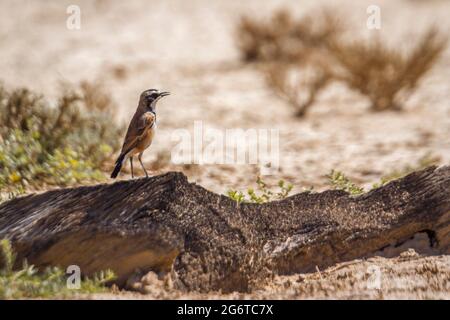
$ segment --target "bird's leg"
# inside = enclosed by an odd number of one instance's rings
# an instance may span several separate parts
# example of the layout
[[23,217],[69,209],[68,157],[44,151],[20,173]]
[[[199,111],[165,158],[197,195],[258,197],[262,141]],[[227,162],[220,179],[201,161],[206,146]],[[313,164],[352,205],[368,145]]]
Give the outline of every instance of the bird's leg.
[[133,158],[131,155],[130,160],[131,172],[132,178],[134,178],[133,167]]
[[142,157],[143,153],[139,153],[138,158],[144,172],[146,176],[147,178],[148,176],[148,174],[144,166],[142,161]]

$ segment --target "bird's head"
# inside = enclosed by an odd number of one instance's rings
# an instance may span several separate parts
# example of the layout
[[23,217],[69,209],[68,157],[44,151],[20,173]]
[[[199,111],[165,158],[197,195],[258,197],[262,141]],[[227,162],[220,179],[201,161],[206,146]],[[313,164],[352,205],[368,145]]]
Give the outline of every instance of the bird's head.
[[148,109],[153,112],[155,112],[155,110],[156,102],[163,97],[168,95],[171,93],[163,91],[160,92],[159,90],[155,89],[149,89],[144,91],[143,91],[140,97],[140,105],[147,109]]

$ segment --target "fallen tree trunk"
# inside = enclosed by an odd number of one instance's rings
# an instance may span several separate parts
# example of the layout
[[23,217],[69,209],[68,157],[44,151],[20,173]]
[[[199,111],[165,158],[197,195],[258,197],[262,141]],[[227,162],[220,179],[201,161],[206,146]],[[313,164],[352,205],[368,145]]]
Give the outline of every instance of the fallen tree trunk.
[[0,205],[0,238],[9,238],[18,254],[19,262],[23,258],[38,266],[58,265],[64,267],[77,264],[85,275],[108,268],[115,270],[121,284],[137,269],[172,272],[177,287],[193,290],[249,291],[253,283],[271,272],[286,274],[311,271],[317,267],[323,268],[342,261],[376,255],[392,256],[408,246],[419,252],[429,254],[447,254],[450,250],[450,165],[441,168],[431,167],[415,173],[359,196],[352,196],[342,191],[328,191],[320,193],[300,193],[284,200],[261,204],[239,204],[227,197],[213,193],[188,181],[182,173],[171,172],[160,176],[85,187],[61,189],[15,199]]

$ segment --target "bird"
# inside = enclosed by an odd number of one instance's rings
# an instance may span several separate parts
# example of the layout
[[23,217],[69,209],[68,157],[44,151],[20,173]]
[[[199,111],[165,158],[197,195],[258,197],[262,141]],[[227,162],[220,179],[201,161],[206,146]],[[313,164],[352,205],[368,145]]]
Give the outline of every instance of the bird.
[[116,178],[121,170],[122,167],[129,158],[130,162],[132,179],[134,178],[133,167],[133,156],[138,155],[138,159],[147,178],[148,174],[142,162],[142,156],[144,151],[151,145],[156,129],[156,103],[163,97],[171,94],[165,91],[160,91],[156,89],[148,89],[141,93],[137,109],[129,125],[120,154],[116,160],[114,169],[111,174],[111,178]]

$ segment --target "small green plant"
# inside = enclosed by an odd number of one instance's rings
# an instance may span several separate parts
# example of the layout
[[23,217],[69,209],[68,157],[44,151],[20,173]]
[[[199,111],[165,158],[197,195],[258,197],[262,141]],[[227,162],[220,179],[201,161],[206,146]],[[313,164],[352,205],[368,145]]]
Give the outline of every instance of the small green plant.
[[232,190],[228,190],[227,193],[228,197],[229,197],[235,201],[239,203],[243,202],[246,200],[246,196],[245,195],[242,191]]
[[315,186],[311,186],[307,188],[305,187],[303,187],[302,192],[303,193],[304,193],[308,194],[313,193],[315,192],[314,187]]
[[67,279],[65,274],[62,269],[55,267],[46,268],[43,272],[39,272],[33,265],[29,265],[24,261],[21,269],[17,270],[13,269],[15,264],[16,256],[8,239],[2,239],[0,243],[1,258],[0,263],[0,299],[48,298],[54,297],[65,298],[78,294],[85,294],[101,292],[107,292],[109,289],[104,285],[115,279],[114,273],[109,270],[100,272],[91,279],[86,278],[81,281],[79,289],[69,289],[67,285]]
[[269,189],[266,182],[265,182],[258,176],[256,181],[258,188],[259,193],[252,188],[247,188],[247,196],[241,191],[234,190],[230,190],[226,193],[229,197],[239,203],[243,202],[256,203],[263,203],[268,202],[274,200],[280,200],[286,198],[292,190],[293,186],[292,184],[288,184],[283,180],[279,180],[278,185],[279,191],[275,192]]
[[347,177],[341,172],[333,169],[327,176],[331,185],[335,188],[334,189],[346,191],[352,195],[358,195],[364,193],[364,188],[361,187],[350,181],[351,180]]

